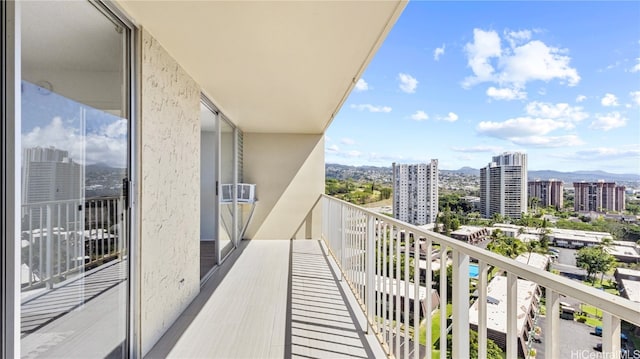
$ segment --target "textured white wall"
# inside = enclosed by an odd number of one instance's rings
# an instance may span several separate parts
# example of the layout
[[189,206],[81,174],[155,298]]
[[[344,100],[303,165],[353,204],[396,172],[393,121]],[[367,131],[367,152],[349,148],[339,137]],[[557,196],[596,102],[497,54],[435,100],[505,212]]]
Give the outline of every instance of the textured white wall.
[[244,179],[246,183],[255,183],[258,203],[251,223],[244,238],[261,239],[320,238],[321,224],[321,206],[317,206],[310,217],[309,214],[319,197],[324,191],[325,182],[324,157],[324,135],[244,133]]
[[139,190],[140,260],[140,281],[141,349],[145,355],[199,292],[200,170],[200,90],[196,82],[179,66],[150,34],[143,30],[142,36],[141,93],[141,116],[139,124],[140,166]]

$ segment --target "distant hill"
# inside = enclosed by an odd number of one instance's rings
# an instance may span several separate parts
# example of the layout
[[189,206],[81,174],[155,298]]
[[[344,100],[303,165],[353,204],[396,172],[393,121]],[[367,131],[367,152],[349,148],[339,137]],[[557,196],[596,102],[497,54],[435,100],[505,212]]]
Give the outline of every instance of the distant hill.
[[[567,184],[574,182],[587,181],[596,181],[601,180],[617,182],[623,184],[633,184],[640,185],[640,174],[615,174],[597,170],[591,171],[584,171],[564,172],[549,170],[539,170],[537,171],[528,171],[528,180],[542,179],[540,180],[555,179],[561,180]],[[381,179],[390,180],[392,170],[391,167],[361,166],[352,166],[337,164],[325,164],[327,178],[334,178],[343,179],[347,178],[356,179]],[[479,176],[480,169],[468,167],[463,167],[457,170],[439,170],[443,174],[452,174],[468,176]]]
[[544,180],[549,179],[558,179],[568,183],[584,181],[588,182],[601,180],[619,182],[640,182],[640,175],[634,174],[615,174],[597,170],[595,171],[583,171],[565,172],[546,170],[541,170],[539,171],[529,171],[528,176],[529,180],[540,179]]

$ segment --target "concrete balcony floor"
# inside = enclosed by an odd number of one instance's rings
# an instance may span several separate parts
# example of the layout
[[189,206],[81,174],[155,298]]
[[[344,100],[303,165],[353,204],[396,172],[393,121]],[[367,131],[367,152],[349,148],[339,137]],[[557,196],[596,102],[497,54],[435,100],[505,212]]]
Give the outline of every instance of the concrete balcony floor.
[[198,296],[148,354],[146,358],[290,358],[379,358],[386,356],[373,334],[366,334],[366,321],[346,283],[339,280],[340,274],[320,242],[316,240],[257,240],[244,242],[212,276],[202,288]]

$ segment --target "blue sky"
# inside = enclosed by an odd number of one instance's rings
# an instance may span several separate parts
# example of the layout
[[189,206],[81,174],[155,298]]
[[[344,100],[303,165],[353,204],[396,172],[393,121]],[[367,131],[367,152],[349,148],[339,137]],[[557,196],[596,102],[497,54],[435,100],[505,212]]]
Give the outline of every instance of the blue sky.
[[326,133],[325,162],[355,165],[390,166],[392,162],[415,163],[437,158],[441,169],[457,169],[464,166],[479,168],[485,166],[494,155],[507,151],[528,152],[530,170],[548,169],[561,171],[590,170],[640,174],[640,2],[535,2],[501,1],[496,2],[414,1],[408,5]]

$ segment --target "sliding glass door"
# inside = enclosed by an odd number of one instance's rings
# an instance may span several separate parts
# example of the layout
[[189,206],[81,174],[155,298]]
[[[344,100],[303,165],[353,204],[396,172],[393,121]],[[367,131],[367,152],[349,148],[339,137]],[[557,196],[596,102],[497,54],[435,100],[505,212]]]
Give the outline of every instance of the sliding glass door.
[[224,195],[220,202],[219,213],[219,229],[220,251],[220,258],[225,258],[231,250],[235,247],[236,243],[235,237],[236,233],[236,212],[237,202],[236,187],[235,144],[235,129],[226,119],[222,118],[220,122],[220,155],[219,153],[220,163],[219,167],[220,171],[219,177],[222,189]]
[[131,30],[97,3],[87,1],[45,2],[21,2],[21,77],[19,135],[15,151],[20,154],[21,181],[19,218],[21,229],[15,244],[20,252],[20,266],[12,268],[20,274],[20,328],[21,357],[122,357],[127,355],[129,250],[128,210],[130,102],[130,52]]

